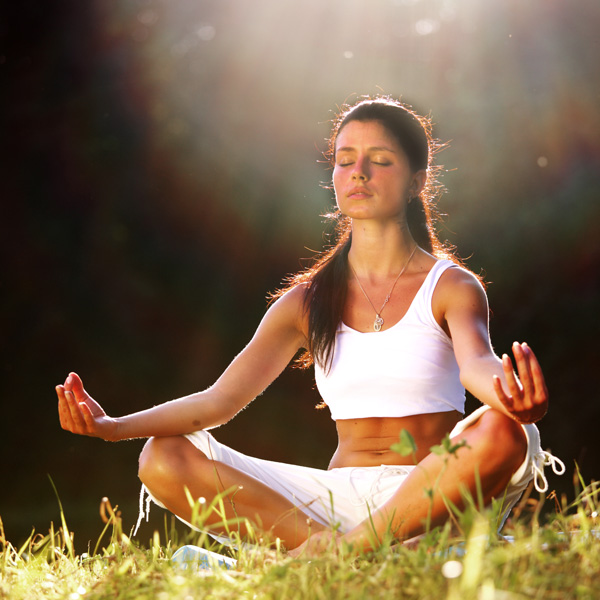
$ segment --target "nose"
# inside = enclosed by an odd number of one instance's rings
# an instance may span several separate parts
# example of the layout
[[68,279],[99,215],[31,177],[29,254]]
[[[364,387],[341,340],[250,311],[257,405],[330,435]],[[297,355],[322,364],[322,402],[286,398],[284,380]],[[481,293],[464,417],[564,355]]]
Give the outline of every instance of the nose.
[[369,177],[369,172],[367,162],[365,158],[359,157],[355,160],[354,168],[352,174],[352,180],[366,181]]

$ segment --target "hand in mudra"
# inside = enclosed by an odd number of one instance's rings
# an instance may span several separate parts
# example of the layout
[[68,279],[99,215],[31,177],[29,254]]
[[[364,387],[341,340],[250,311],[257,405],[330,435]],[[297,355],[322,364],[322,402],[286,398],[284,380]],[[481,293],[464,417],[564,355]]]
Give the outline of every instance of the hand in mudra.
[[100,405],[86,392],[79,376],[71,372],[63,385],[55,386],[58,398],[58,408],[61,427],[66,430],[77,434],[101,438],[107,440],[115,439],[116,421],[107,415]]
[[493,379],[495,392],[502,403],[511,414],[515,420],[521,423],[533,423],[539,420],[546,414],[548,405],[548,392],[542,370],[532,350],[526,343],[521,344],[514,342],[513,349],[518,377],[516,377],[511,359],[505,353],[502,358],[502,364],[508,388],[508,393],[506,393],[499,378],[495,375]]

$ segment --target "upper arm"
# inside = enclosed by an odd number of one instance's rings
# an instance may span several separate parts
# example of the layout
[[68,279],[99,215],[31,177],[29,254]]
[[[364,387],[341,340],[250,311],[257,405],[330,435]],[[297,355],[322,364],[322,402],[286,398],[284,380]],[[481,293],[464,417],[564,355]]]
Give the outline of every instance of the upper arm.
[[489,334],[489,308],[486,293],[481,284],[473,274],[461,269],[451,268],[442,275],[434,296],[434,311],[452,339],[455,355],[462,375],[463,370],[472,359],[495,357],[491,344]]
[[245,348],[239,353],[210,390],[218,394],[220,401],[228,404],[232,416],[249,403],[274,381],[285,368],[305,342],[305,321],[303,300],[304,294],[303,286],[297,286],[276,300],[268,309],[251,340]]

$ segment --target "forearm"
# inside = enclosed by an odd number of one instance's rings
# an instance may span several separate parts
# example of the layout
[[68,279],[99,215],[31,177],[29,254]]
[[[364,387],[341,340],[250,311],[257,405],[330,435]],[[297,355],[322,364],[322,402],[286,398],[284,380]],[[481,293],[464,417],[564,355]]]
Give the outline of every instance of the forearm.
[[126,439],[180,435],[203,429],[213,428],[227,422],[257,396],[278,376],[300,347],[304,338],[297,316],[303,314],[303,291],[298,287],[275,302],[269,309],[252,340],[233,361],[214,385],[206,390],[140,412],[117,418],[109,417],[100,404],[87,393],[79,376],[71,372],[63,384],[56,386],[59,416],[62,428],[73,433],[114,441]]
[[150,437],[163,437],[177,435],[181,435],[202,429],[208,429],[216,427],[225,423],[235,415],[237,411],[224,402],[214,398],[210,387],[209,390],[193,394],[132,414],[116,418],[115,436],[111,441]]
[[495,375],[499,378],[502,385],[506,386],[506,380],[501,359],[495,355],[490,353],[489,355],[474,358],[461,366],[460,376],[461,382],[467,391],[480,401],[505,414],[514,418],[502,403],[495,392],[493,383]]

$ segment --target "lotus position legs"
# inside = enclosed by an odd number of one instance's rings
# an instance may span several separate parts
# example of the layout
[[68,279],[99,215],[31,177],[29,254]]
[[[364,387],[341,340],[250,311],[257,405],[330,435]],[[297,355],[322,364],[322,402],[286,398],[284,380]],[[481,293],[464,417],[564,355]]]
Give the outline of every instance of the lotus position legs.
[[[268,532],[284,541],[287,547],[293,548],[306,540],[310,533],[325,530],[325,526],[310,520],[288,500],[255,478],[228,465],[209,459],[185,438],[178,437],[151,438],[146,444],[140,457],[139,477],[153,496],[169,510],[188,523],[192,521],[192,511],[184,489],[186,486],[195,500],[204,497],[209,503],[215,495],[228,492],[223,498],[225,517],[214,512],[205,523],[215,526],[215,531],[225,532],[226,528],[217,526],[225,520],[233,520],[240,517],[247,519],[261,531]],[[241,536],[247,534],[243,521],[239,526]],[[229,527],[229,530],[238,528],[237,524]]]
[[[462,507],[461,489],[465,488],[477,498],[477,476],[481,483],[484,503],[488,505],[493,497],[501,497],[513,474],[523,462],[526,454],[527,442],[521,426],[497,411],[488,410],[452,442],[466,441],[467,445],[459,449],[453,457],[430,454],[414,469],[390,499],[373,514],[373,523],[358,523],[352,530],[343,532],[350,543],[374,538],[368,532],[374,525],[379,538],[391,527],[397,539],[406,539],[422,533],[427,515],[431,510],[431,526],[439,525],[448,518],[444,497],[457,506]],[[188,488],[193,498],[205,497],[209,502],[216,494],[234,489],[224,497],[225,519],[246,518],[263,531],[281,539],[288,548],[295,548],[310,536],[330,528],[310,518],[290,501],[254,477],[226,464],[211,460],[183,437],[150,438],[140,457],[140,478],[152,495],[171,511],[186,521],[191,521],[191,509],[183,487]],[[217,532],[224,532],[221,515],[213,514],[206,523]],[[432,507],[425,492],[432,488],[434,492]],[[240,532],[243,536],[247,530],[241,523]]]

